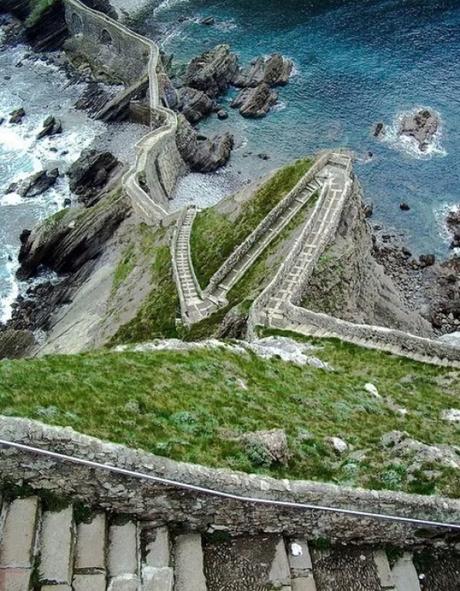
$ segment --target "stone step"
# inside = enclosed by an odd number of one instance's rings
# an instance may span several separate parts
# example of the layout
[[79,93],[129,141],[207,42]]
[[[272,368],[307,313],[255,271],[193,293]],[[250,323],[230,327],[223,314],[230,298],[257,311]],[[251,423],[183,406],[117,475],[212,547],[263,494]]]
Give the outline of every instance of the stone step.
[[104,513],[99,513],[86,523],[80,523],[77,528],[77,536],[74,567],[76,573],[82,572],[87,573],[89,572],[99,576],[102,572],[105,578],[106,566],[105,554],[106,542],[106,517]]
[[197,534],[178,535],[175,541],[175,591],[207,591],[206,581],[204,573],[203,553],[201,535]]
[[174,572],[171,566],[169,533],[166,527],[147,530],[142,533],[146,539],[145,548],[145,560],[142,566],[142,591],[172,591],[174,583]]
[[39,577],[42,582],[54,585],[61,584],[66,585],[70,585],[72,581],[72,570],[73,560],[74,538],[73,507],[70,506],[60,511],[46,511],[43,515],[40,537],[40,554]]
[[109,527],[109,535],[107,563],[109,582],[109,591],[138,591],[139,581],[138,574],[139,548],[137,524],[131,521],[120,525],[114,524]]
[[392,571],[396,591],[421,591],[418,575],[412,560],[412,553],[406,552],[399,558],[394,565]]
[[288,556],[291,578],[292,591],[316,591],[316,586],[312,570],[312,563],[307,541],[305,540],[294,539],[288,543]]

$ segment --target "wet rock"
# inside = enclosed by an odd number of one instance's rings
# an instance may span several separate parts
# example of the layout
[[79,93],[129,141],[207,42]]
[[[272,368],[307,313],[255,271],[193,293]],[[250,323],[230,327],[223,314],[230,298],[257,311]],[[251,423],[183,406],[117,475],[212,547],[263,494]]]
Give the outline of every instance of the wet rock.
[[266,161],[270,159],[270,156],[266,153],[261,153],[257,154],[257,157],[262,160]]
[[217,112],[217,115],[218,119],[223,120],[227,119],[229,116],[227,111],[223,109],[219,109]]
[[263,83],[254,88],[249,88],[242,90],[232,102],[231,105],[232,108],[239,108],[239,111],[242,116],[250,118],[260,118],[266,116],[270,109],[276,102],[278,94],[266,84]]
[[419,264],[422,268],[434,265],[435,261],[435,255],[433,254],[423,254],[419,256]]
[[211,16],[204,18],[199,22],[204,25],[210,26],[215,24],[215,18]]
[[414,138],[416,140],[421,151],[426,151],[433,139],[439,127],[439,118],[428,109],[418,111],[414,114],[405,115],[400,123],[399,134],[404,135]]
[[268,86],[285,85],[288,81],[293,68],[293,62],[279,53],[275,53],[267,57],[262,56],[254,59],[249,67],[240,70],[235,77],[233,82],[235,86],[243,88],[255,87],[265,82]]
[[32,198],[41,195],[54,185],[59,175],[59,170],[56,168],[49,171],[45,170],[40,171],[32,175],[26,179],[10,185],[7,190],[7,193],[15,192],[24,198]]
[[446,224],[448,229],[452,236],[452,240],[450,246],[452,248],[460,248],[460,206],[456,209],[449,212],[446,218]]
[[210,139],[197,133],[188,122],[182,114],[178,118],[178,127],[176,139],[178,149],[183,159],[190,167],[192,171],[199,172],[211,172],[219,168],[227,163],[230,157],[234,142],[233,136],[229,133],[219,134]]
[[88,149],[83,151],[78,160],[73,163],[67,173],[69,180],[69,186],[71,191],[79,196],[79,201],[87,206],[91,206],[108,181],[112,173],[119,165],[119,161],[109,152],[99,152],[95,150]]
[[0,126],[3,125],[3,124],[5,121],[6,120],[2,117],[0,117]]
[[235,76],[238,66],[238,61],[236,55],[231,52],[229,45],[218,45],[213,49],[204,53],[190,62],[187,68],[184,78],[185,85],[206,92],[211,98],[215,98],[220,94],[226,91]]
[[183,87],[178,90],[178,109],[190,123],[195,123],[199,121],[214,110],[215,104],[213,100],[203,91],[188,87]]
[[364,206],[364,214],[367,220],[368,219],[373,215],[374,206],[373,203],[366,203]]
[[283,429],[272,429],[274,430],[258,431],[244,434],[241,439],[244,444],[246,452],[250,457],[253,463],[267,466],[280,464],[285,466],[289,463],[290,453],[286,434]]
[[36,343],[33,333],[28,330],[21,330],[7,329],[0,332],[0,359],[14,359],[26,356]]
[[42,129],[37,135],[37,141],[47,136],[51,136],[62,133],[62,122],[58,119],[53,116],[49,116],[44,120]]
[[405,202],[401,202],[400,205],[400,209],[403,211],[409,211],[410,209],[410,205]]
[[22,123],[22,121],[26,114],[24,108],[20,108],[16,109],[10,113],[10,116],[9,123],[14,124],[18,124]]
[[380,122],[376,124],[374,130],[374,137],[380,137],[384,135],[385,134],[384,123]]

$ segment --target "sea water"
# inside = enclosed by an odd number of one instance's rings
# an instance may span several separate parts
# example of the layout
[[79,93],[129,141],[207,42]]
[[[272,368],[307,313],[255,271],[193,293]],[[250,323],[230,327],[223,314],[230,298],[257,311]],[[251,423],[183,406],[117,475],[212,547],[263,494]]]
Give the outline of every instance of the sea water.
[[[212,176],[191,175],[180,183],[178,197],[180,202],[194,201],[207,205],[221,198],[224,193],[256,176],[298,157],[324,148],[345,147],[353,151],[356,158],[355,169],[363,187],[366,199],[374,203],[374,220],[403,233],[414,253],[433,252],[442,257],[449,254],[449,238],[444,225],[445,212],[460,200],[460,2],[456,0],[184,0],[156,0],[144,14],[137,28],[159,42],[165,51],[174,54],[176,61],[184,63],[196,55],[221,43],[229,43],[244,65],[256,56],[279,52],[293,60],[296,67],[288,85],[279,90],[279,104],[265,119],[247,120],[228,107],[236,91],[231,91],[220,101],[231,116],[223,122],[212,116],[199,126],[207,134],[228,130],[235,134],[236,146],[229,167]],[[403,114],[422,107],[434,110],[441,118],[441,128],[427,152],[422,154],[413,141],[397,136],[398,123]],[[383,140],[373,138],[374,125],[381,121],[387,125],[387,133]],[[215,26],[205,26],[199,21],[208,16],[215,17]],[[410,204],[410,211],[404,212],[398,207],[402,201]],[[257,157],[264,152],[271,158],[265,161]]]

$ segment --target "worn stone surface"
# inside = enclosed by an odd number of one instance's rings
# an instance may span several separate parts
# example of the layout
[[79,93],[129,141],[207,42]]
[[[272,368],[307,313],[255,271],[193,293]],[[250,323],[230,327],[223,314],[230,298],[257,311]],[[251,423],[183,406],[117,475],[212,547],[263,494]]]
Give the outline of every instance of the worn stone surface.
[[74,526],[73,521],[73,510],[71,506],[59,512],[53,512],[49,511],[45,512],[42,521],[40,536],[41,553],[40,558],[39,572],[41,581],[54,584],[63,584],[70,585],[72,577],[73,557],[73,538],[74,534],[73,530]]
[[206,581],[203,568],[203,552],[201,538],[201,534],[186,534],[177,536],[175,543],[175,591],[207,591],[206,585]]
[[108,557],[107,561],[109,577],[114,577],[126,575],[134,575],[137,573],[138,557],[137,525],[131,521],[122,525],[112,525],[109,529],[109,536]]
[[[16,499],[3,508],[4,521],[0,549],[0,568],[11,567],[18,569],[23,569],[30,568],[34,565],[32,560],[36,534],[38,511],[38,501],[36,497],[31,497],[24,499]],[[19,578],[24,577],[24,574],[18,571],[16,574]],[[16,523],[22,523],[22,527],[18,528]],[[15,573],[10,573],[10,577],[14,578]]]
[[168,567],[146,567],[143,569],[142,586],[143,591],[172,591],[174,583],[174,572],[172,568]]
[[30,591],[30,586],[32,569],[10,568],[3,569],[5,568],[0,567],[0,589],[6,591]]
[[402,557],[398,559],[393,567],[392,572],[396,591],[421,591],[418,575],[416,571],[412,559],[412,555],[406,551]]
[[[0,452],[0,473],[2,478],[28,485],[37,490],[43,489],[90,504],[93,508],[110,509],[118,513],[146,518],[154,525],[187,523],[191,528],[205,532],[211,523],[216,528],[239,534],[252,534],[266,530],[307,538],[324,537],[342,542],[408,545],[419,543],[417,528],[404,523],[388,522],[318,511],[303,511],[274,506],[260,505],[194,493],[126,477],[41,457],[34,457],[32,463],[30,454],[11,449]],[[288,481],[209,468],[177,462],[123,446],[107,443],[79,434],[68,428],[49,427],[34,421],[3,416],[0,420],[0,438],[23,443],[130,469],[240,495],[270,499],[281,499],[325,506],[340,507],[452,522],[460,521],[460,502],[454,499],[381,491],[368,491],[306,481]],[[430,544],[432,538],[426,538],[425,543]]]
[[106,521],[105,514],[101,513],[93,517],[89,523],[82,522],[78,524],[77,531],[77,538],[75,564],[75,569],[105,569],[106,526]]
[[157,528],[153,531],[145,532],[151,535],[151,539],[146,542],[146,551],[145,562],[148,567],[160,568],[169,567],[170,565],[170,548],[169,531],[165,526],[160,528]]
[[73,591],[106,591],[106,579],[105,574],[101,573],[93,573],[89,574],[75,574],[73,578]]

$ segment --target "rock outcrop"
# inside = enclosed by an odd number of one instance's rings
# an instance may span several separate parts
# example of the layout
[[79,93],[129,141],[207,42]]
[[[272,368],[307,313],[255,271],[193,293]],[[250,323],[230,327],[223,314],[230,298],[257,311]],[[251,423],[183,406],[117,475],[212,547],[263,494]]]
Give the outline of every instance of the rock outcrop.
[[95,150],[88,149],[83,151],[78,160],[73,163],[67,173],[69,180],[70,190],[78,196],[80,202],[87,206],[92,205],[97,197],[108,181],[112,173],[120,164],[118,160],[109,152],[99,152]]
[[179,116],[178,121],[178,127],[176,139],[178,150],[184,160],[190,167],[192,171],[201,172],[211,172],[226,164],[230,157],[234,142],[233,137],[230,133],[219,134],[210,139],[200,135],[196,132],[183,116]]
[[213,49],[193,59],[188,66],[184,78],[185,85],[205,92],[209,97],[214,98],[226,91],[236,75],[238,67],[238,61],[236,55],[231,52],[229,45],[218,45]]
[[446,224],[448,229],[452,236],[452,240],[450,246],[452,248],[460,248],[460,206],[456,209],[451,211],[447,214],[446,219]]
[[178,90],[178,109],[190,123],[196,123],[215,109],[215,102],[203,91],[188,87],[183,87]]
[[53,116],[49,116],[44,120],[42,129],[37,135],[37,141],[45,137],[54,135],[62,133],[62,122],[58,119]]
[[266,431],[258,431],[244,434],[241,438],[244,444],[246,452],[255,465],[269,466],[278,464],[286,466],[289,462],[290,454],[286,433],[283,429],[275,429]]
[[32,231],[23,232],[21,236],[21,246],[19,256],[20,267],[17,274],[20,279],[27,279],[36,275],[43,266],[58,273],[72,273],[76,271],[86,262],[93,259],[99,255],[105,242],[114,232],[119,225],[130,213],[129,201],[119,189],[101,199],[99,203],[89,209],[73,208],[61,211],[46,220]]
[[32,332],[28,330],[20,330],[8,329],[2,330],[0,325],[0,359],[16,359],[25,356],[35,344],[35,339]]
[[293,62],[278,53],[266,57],[262,56],[255,58],[247,68],[240,69],[233,82],[235,86],[243,88],[251,87],[255,87],[262,83],[266,83],[270,86],[283,85],[287,84],[293,68]]
[[9,123],[12,124],[18,124],[22,123],[22,121],[26,114],[24,108],[20,107],[20,108],[13,110],[10,114]]
[[7,188],[7,193],[17,192],[22,198],[30,198],[38,196],[45,192],[55,184],[59,176],[59,170],[56,168],[49,171],[43,170],[36,173],[21,181],[13,183]]
[[414,114],[409,114],[403,117],[400,124],[399,133],[400,135],[404,135],[415,139],[418,144],[420,151],[426,151],[433,139],[439,127],[440,123],[438,116],[430,111],[426,109],[418,111]]
[[271,107],[277,102],[277,93],[273,90],[266,83],[262,83],[254,88],[249,88],[242,90],[232,102],[231,105],[232,108],[239,108],[239,111],[242,116],[250,118],[260,118],[266,116]]

